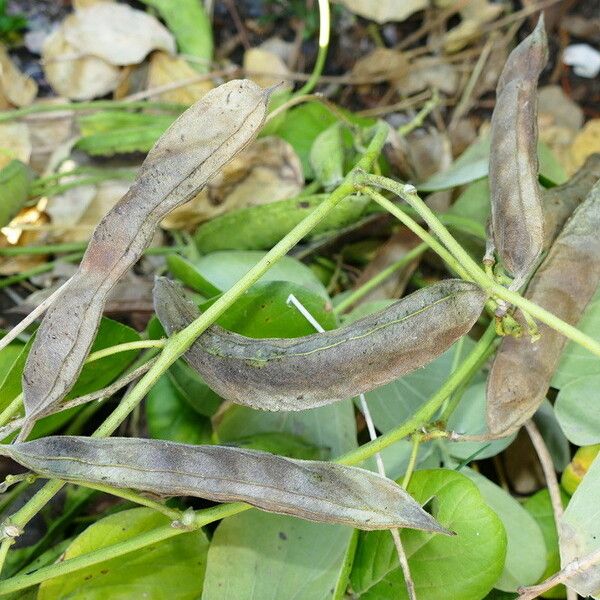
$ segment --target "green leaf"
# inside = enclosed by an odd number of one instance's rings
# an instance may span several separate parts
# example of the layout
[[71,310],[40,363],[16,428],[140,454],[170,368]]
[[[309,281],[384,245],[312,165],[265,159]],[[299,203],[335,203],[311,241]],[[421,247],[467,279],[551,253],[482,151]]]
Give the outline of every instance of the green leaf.
[[[523,507],[532,515],[540,527],[543,535],[547,553],[547,567],[540,579],[543,580],[560,570],[560,557],[558,541],[558,537],[552,505],[549,493],[547,489],[543,489],[538,492],[529,498],[523,503]],[[563,585],[556,586],[541,596],[548,598],[563,598],[567,595]],[[568,502],[568,496],[561,490],[563,506],[566,506]]]
[[168,374],[171,383],[179,394],[180,398],[184,400],[195,412],[206,417],[210,417],[214,415],[221,405],[222,399],[206,384],[198,373],[193,369],[182,359],[175,362],[170,368]]
[[212,284],[203,276],[198,268],[193,262],[182,257],[176,254],[169,254],[166,259],[169,270],[174,277],[182,282],[188,287],[198,292],[206,297],[211,297],[220,294],[221,290]]
[[[589,375],[600,375],[600,361],[588,351],[575,343],[569,342],[564,350],[558,367],[552,380],[552,386],[559,389],[577,378]],[[594,339],[600,339],[600,287],[589,303],[581,319],[577,325],[578,329]]]
[[0,189],[2,193],[0,201],[0,227],[7,225],[11,220],[15,216],[25,203],[28,197],[31,181],[31,176],[28,168],[25,164],[18,160],[13,160],[0,170]]
[[[561,566],[563,567],[575,560],[600,550],[600,519],[598,519],[598,498],[600,498],[600,459],[598,454],[572,496],[560,522],[559,530],[560,534]],[[580,595],[584,597],[591,596],[595,598],[600,598],[600,565],[588,569],[583,573],[569,579],[566,583]]]
[[561,473],[567,466],[571,459],[571,453],[568,439],[565,436],[555,414],[555,407],[546,399],[545,399],[534,415],[533,419],[539,430],[542,436],[552,458],[555,469]]
[[25,344],[18,342],[12,342],[0,351],[0,382],[4,380],[4,379],[11,369],[23,349]]
[[[198,249],[202,254],[221,250],[261,250],[270,249],[318,206],[327,195],[320,194],[312,196],[302,196],[246,208],[223,214],[203,224],[198,228],[194,237]],[[319,235],[344,228],[358,221],[363,215],[369,202],[368,197],[352,195],[340,202],[311,232],[306,238],[310,239]],[[235,235],[230,234],[235,230]]]
[[[262,338],[270,337],[289,338],[304,336],[315,332],[312,326],[295,306],[287,303],[288,297],[293,294],[325,330],[335,329],[337,323],[328,299],[298,284],[281,281],[271,281],[256,284],[237,301],[217,322],[221,327],[249,337]],[[203,309],[210,305],[212,300],[202,305]]]
[[79,117],[78,122],[83,136],[75,143],[75,147],[91,155],[108,156],[125,153],[136,152],[148,152],[158,139],[175,120],[176,115],[137,113],[125,111],[103,111]]
[[141,0],[147,5],[156,9],[175,37],[181,54],[197,57],[200,61],[190,63],[200,72],[208,72],[213,56],[213,39],[211,23],[201,0],[179,0],[175,3],[170,0]]
[[490,212],[490,200],[489,179],[486,177],[469,184],[459,196],[450,208],[448,213],[472,219],[485,226]]
[[347,527],[317,524],[288,517],[254,511],[249,511],[223,520],[215,532],[209,551],[203,600],[330,600],[334,588],[344,566],[346,551],[354,531]]
[[328,451],[308,443],[300,437],[289,433],[269,432],[271,433],[260,433],[253,435],[247,436],[230,441],[228,445],[246,449],[260,450],[292,458],[310,460],[322,460],[327,458]]
[[[424,503],[434,496],[431,512],[440,523],[459,534],[453,537],[434,535],[415,531],[403,530],[401,536],[419,600],[480,600],[490,591],[502,571],[507,543],[502,522],[486,503],[476,486],[465,475],[449,470],[438,469],[414,472],[408,491],[418,502]],[[351,576],[352,587],[362,600],[400,600],[408,597],[393,541],[388,531],[360,533],[358,547]]]
[[315,139],[310,150],[309,159],[317,180],[321,183],[326,190],[332,189],[341,182],[344,176],[344,148],[342,136],[341,122],[336,122],[320,133]]
[[161,439],[190,444],[210,444],[212,430],[210,421],[193,410],[181,396],[168,375],[163,375],[152,388],[147,395],[145,405],[147,426],[150,437],[157,439]]
[[534,584],[539,580],[546,567],[546,549],[543,536],[540,527],[530,514],[509,494],[483,476],[469,469],[461,471],[470,478],[477,486],[486,502],[497,514],[503,522],[507,536],[507,549],[506,560],[502,574],[493,586],[503,591],[511,592],[516,591],[518,587]]
[[[330,110],[320,102],[308,102],[285,112],[285,118],[280,121],[274,133],[291,144],[301,160],[303,171],[307,179],[313,179],[315,175],[309,157],[312,146],[318,135],[339,120]],[[363,118],[346,111],[339,109],[351,123],[363,127],[368,127],[374,123],[373,119]],[[348,131],[343,131],[344,143],[350,145],[352,141],[352,134]]]
[[578,446],[592,445],[600,442],[600,413],[598,409],[600,401],[599,389],[600,383],[600,374],[577,378],[563,386],[559,393],[555,404],[556,416],[568,440]]
[[[146,547],[141,551],[114,558],[69,574],[45,581],[40,586],[37,598],[41,600],[56,600],[68,598],[72,600],[128,600],[132,598],[143,598],[148,600],[181,599],[197,600],[202,592],[208,542],[203,532],[198,529]],[[169,525],[169,518],[148,508],[136,508],[111,515],[91,525],[74,540],[63,556],[67,560],[127,540],[161,526]]]
[[[218,289],[225,291],[231,287],[254,266],[260,260],[265,256],[266,252],[256,251],[222,251],[209,254],[198,259],[194,264],[203,277]],[[323,285],[314,274],[311,269],[299,261],[289,256],[284,256],[268,270],[268,271],[259,281],[263,282],[270,281],[285,281],[303,286],[325,298],[330,299]]]
[[[436,173],[425,181],[417,185],[419,190],[430,192],[453,188],[462,185],[487,177],[489,168],[490,140],[489,136],[484,136],[476,141],[464,151],[462,155],[447,169],[440,173]],[[542,181],[556,185],[563,183],[567,180],[566,174],[548,147],[544,143],[538,142],[538,152],[540,177]]]
[[452,369],[455,353],[462,345],[461,356],[465,357],[474,343],[470,338],[466,337],[442,355],[424,367],[413,372],[393,382],[366,394],[366,398],[377,429],[382,432],[389,431],[414,414],[448,378]]
[[[107,386],[119,376],[136,356],[138,352],[134,350],[111,355],[89,364],[85,365],[75,385],[67,397],[72,398],[84,395]],[[120,344],[139,340],[140,336],[135,330],[120,323],[103,317],[96,338],[91,348],[92,352]],[[33,341],[33,336],[24,347],[0,385],[0,410],[4,409],[22,390],[21,379],[26,359]],[[74,411],[67,411],[41,419],[34,428],[32,438],[47,434],[59,427],[72,415]]]
[[[475,435],[489,433],[486,423],[486,382],[479,382],[466,389],[460,402],[448,421],[448,430]],[[488,442],[446,442],[447,451],[454,457],[460,460],[465,460],[476,454],[478,460],[494,456],[502,451],[512,443],[516,437],[516,433],[505,438]]]

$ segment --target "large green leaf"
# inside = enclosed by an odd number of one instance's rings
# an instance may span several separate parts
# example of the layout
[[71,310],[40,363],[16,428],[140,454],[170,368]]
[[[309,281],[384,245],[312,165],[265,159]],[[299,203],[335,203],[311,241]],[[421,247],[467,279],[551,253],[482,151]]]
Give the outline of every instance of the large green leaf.
[[203,444],[210,443],[211,435],[211,426],[210,421],[193,410],[179,392],[168,375],[163,375],[148,393],[145,405],[148,432],[152,438],[169,440],[177,442],[192,444]]
[[344,565],[345,554],[353,534],[352,529],[340,526],[318,524],[283,516],[254,511],[249,511],[226,519],[217,528],[209,550],[203,600],[330,600]]
[[567,438],[574,444],[582,446],[600,443],[600,374],[580,377],[571,381],[562,387],[556,400],[555,409],[558,420]]
[[502,574],[494,586],[503,591],[514,592],[520,586],[536,583],[543,573],[546,567],[546,548],[540,527],[530,514],[511,496],[504,490],[476,472],[466,468],[463,472],[476,484],[485,500],[498,515],[504,524],[507,536],[507,549],[506,560]]
[[[562,567],[575,560],[600,550],[600,519],[598,519],[598,500],[600,496],[600,455],[598,455],[585,475],[572,496],[560,522],[560,540],[561,562]],[[568,580],[567,585],[575,590],[580,595],[584,597],[591,596],[595,598],[600,598],[600,565],[596,565],[582,573]]]
[[17,341],[11,343],[0,351],[0,381],[1,383],[10,371],[13,365],[18,358],[23,349],[24,345],[23,343]]
[[[577,378],[589,375],[600,375],[600,360],[585,349],[573,342],[569,342],[566,347],[563,353],[557,370],[554,375],[552,382],[553,387],[560,389],[567,384]],[[577,325],[578,330],[579,329],[594,339],[600,339],[600,288],[596,293],[588,305],[582,318]]]
[[[43,582],[40,586],[37,600],[57,600],[61,599],[80,600],[128,600],[134,598],[143,598],[147,600],[196,600],[202,593],[208,543],[203,531],[197,530],[146,547],[141,551],[134,552]],[[167,517],[148,508],[136,508],[111,515],[91,525],[72,542],[64,554],[64,559],[70,559],[124,541],[160,526],[168,525],[169,521]]]
[[[549,493],[547,489],[543,489],[538,492],[529,498],[523,503],[523,507],[532,515],[540,527],[543,535],[547,553],[547,565],[545,570],[540,579],[543,580],[560,570],[560,558],[557,532],[554,514]],[[546,598],[564,598],[566,594],[564,586],[557,586],[542,595]],[[566,506],[568,502],[568,496],[561,490],[563,505]]]
[[[502,571],[506,549],[506,535],[501,521],[486,503],[476,486],[465,476],[454,471],[439,469],[414,472],[408,492],[419,502],[424,503],[434,496],[431,512],[440,523],[459,534],[454,538],[404,529],[401,536],[419,600],[480,600],[490,591]],[[401,600],[407,597],[404,579],[398,562],[396,550],[388,531],[361,532],[351,577],[352,588],[362,600]]]
[[[193,262],[201,275],[218,289],[225,291],[231,287],[255,265],[267,253],[259,251],[221,251],[206,255]],[[323,285],[309,267],[293,258],[285,256],[270,268],[267,272],[259,281],[285,281],[298,284],[326,298],[329,297]]]

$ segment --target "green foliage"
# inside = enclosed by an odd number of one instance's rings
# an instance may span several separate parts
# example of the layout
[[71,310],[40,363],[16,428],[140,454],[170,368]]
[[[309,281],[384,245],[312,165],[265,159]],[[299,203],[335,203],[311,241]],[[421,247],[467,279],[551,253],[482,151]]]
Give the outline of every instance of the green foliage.
[[[193,531],[148,547],[143,551],[108,560],[80,570],[73,574],[46,581],[41,585],[37,596],[38,600],[56,600],[67,597],[76,600],[103,600],[107,598],[122,600],[139,597],[157,600],[172,598],[179,600],[196,600],[202,593],[208,542],[202,531]],[[108,516],[85,529],[68,547],[62,558],[68,559],[127,540],[161,526],[170,524],[167,517],[147,508],[136,508]]]
[[[446,470],[429,470],[414,472],[408,491],[417,501],[424,503],[430,500],[431,512],[438,521],[458,535],[450,537],[403,529],[401,536],[414,582],[417,596],[421,600],[480,600],[492,589],[503,568],[507,544],[502,522],[486,503],[477,487],[462,474]],[[362,600],[396,600],[407,598],[406,588],[392,539],[388,532],[361,532],[351,577],[352,588]]]
[[13,41],[17,34],[27,27],[27,20],[25,16],[17,14],[8,14],[7,11],[8,0],[0,0],[0,41]]

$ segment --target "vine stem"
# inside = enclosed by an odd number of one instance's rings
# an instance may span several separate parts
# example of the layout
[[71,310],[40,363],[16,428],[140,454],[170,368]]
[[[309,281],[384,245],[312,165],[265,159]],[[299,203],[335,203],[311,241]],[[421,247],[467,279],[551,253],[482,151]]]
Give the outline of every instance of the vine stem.
[[377,274],[351,293],[334,307],[333,312],[338,315],[342,313],[391,276],[392,274],[406,266],[423,254],[428,248],[427,243],[421,243],[408,252],[398,260]]
[[477,284],[490,295],[504,300],[517,307],[588,350],[596,356],[600,356],[600,343],[533,302],[495,282],[486,274],[452,236],[432,211],[421,199],[414,188],[382,176],[363,174],[357,178],[357,184],[378,186],[385,189],[397,195],[407,202],[422,218],[468,274],[470,279]]
[[[355,169],[369,169],[378,157],[387,137],[389,127],[380,121],[375,127],[374,134],[363,156],[339,186],[309,215],[293,229],[232,287],[221,295],[218,300],[186,328],[169,338],[155,364],[129,393],[124,397],[119,405],[94,433],[93,437],[105,437],[113,433],[145,396],[160,377],[192,344],[198,336],[202,333],[275,263],[280,259],[315,227],[333,208],[354,191]],[[63,481],[51,480],[32,497],[32,498],[11,517],[11,523],[22,529],[63,486]],[[0,545],[0,571],[3,565],[2,552],[6,557],[6,546],[12,544],[13,540],[6,537]]]
[[[453,372],[451,376],[414,416],[402,425],[353,451],[339,458],[335,462],[351,465],[356,465],[373,456],[388,446],[416,431],[427,424],[443,403],[471,374],[473,369],[478,365],[496,336],[494,326],[490,325],[462,364]],[[78,570],[128,553],[162,541],[185,532],[185,529],[178,529],[166,525],[125,541],[70,559],[41,568],[31,573],[18,575],[0,582],[0,595],[17,591],[55,577],[68,574]],[[212,508],[195,511],[193,524],[189,528],[199,528],[217,520],[243,512],[253,507],[244,503],[225,503]],[[43,499],[42,507],[62,486],[63,482],[52,480],[27,503],[37,507]],[[23,517],[17,518],[17,513],[10,522],[19,525],[23,523]],[[0,548],[1,553],[4,546],[9,546],[12,540],[4,540]],[[32,516],[36,513],[30,507],[26,513]],[[41,500],[35,500],[40,495]]]
[[310,93],[314,88],[318,82],[323,70],[327,56],[330,38],[330,12],[328,0],[318,0],[319,16],[319,47],[316,62],[310,77],[302,87],[296,92],[295,96],[301,96]]
[[539,584],[527,587],[519,588],[519,593],[518,600],[532,600],[557,585],[566,583],[568,579],[600,563],[600,549],[591,553],[566,565],[565,567]]
[[96,101],[58,104],[35,104],[30,106],[3,112],[0,112],[0,122],[4,122],[13,120],[34,114],[65,111],[101,110],[106,109],[112,110],[117,109],[153,109],[181,113],[189,106],[183,104],[160,102],[136,101],[128,101],[100,100]]

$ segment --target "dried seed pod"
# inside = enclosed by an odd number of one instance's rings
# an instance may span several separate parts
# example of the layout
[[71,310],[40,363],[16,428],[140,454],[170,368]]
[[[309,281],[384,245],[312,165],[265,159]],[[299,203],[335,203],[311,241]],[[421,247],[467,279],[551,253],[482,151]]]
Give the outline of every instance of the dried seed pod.
[[[600,206],[600,183],[597,183],[583,204],[577,209],[552,246],[546,258],[533,277],[526,292],[527,298],[545,308],[569,324],[576,325],[600,283]],[[544,324],[540,324],[540,338],[534,342],[529,339],[505,338],[497,353],[489,375],[487,389],[487,417],[489,429],[493,433],[509,432],[517,428],[533,415],[545,397],[567,339],[563,335]]]
[[582,167],[563,185],[544,190],[542,195],[544,218],[544,250],[548,250],[573,212],[586,198],[594,185],[600,178],[600,154],[596,153],[589,156]]
[[[440,355],[471,328],[483,309],[486,296],[475,284],[459,280],[445,280],[408,296],[381,311],[339,329],[292,339],[253,339],[229,332],[217,326],[209,327],[184,355],[187,361],[214,391],[227,400],[265,410],[303,410],[342,400],[376,388],[428,363]],[[164,278],[157,278],[154,294],[156,313],[169,334],[181,330],[199,315],[198,307],[185,299],[179,285]]]
[[535,268],[542,251],[544,236],[544,222],[538,177],[537,140],[537,80],[547,62],[548,52],[543,16],[541,15],[535,30],[512,51],[508,58],[498,82],[496,102],[491,124],[491,148],[489,174],[491,197],[491,218],[494,244],[505,268],[515,277],[514,288],[519,288],[528,278]]
[[149,153],[129,191],[97,226],[78,271],[47,313],[38,331],[27,362],[23,377],[24,402],[29,426],[70,390],[78,376],[96,333],[107,295],[113,286],[138,259],[151,240],[157,225],[169,212],[195,195],[213,175],[253,140],[263,123],[269,94],[249,80],[230,81],[210,92],[179,117],[158,141]]
[[258,451],[221,446],[190,445],[165,441],[134,438],[112,438],[104,439],[70,436],[54,436],[1,447],[0,454],[9,456],[24,466],[41,475],[77,483],[96,483],[145,491],[165,496],[194,496],[217,501],[242,501],[267,511],[292,515],[314,521],[343,524],[367,530],[404,527],[449,534],[403,488],[392,481],[367,470],[333,463],[293,459]]

